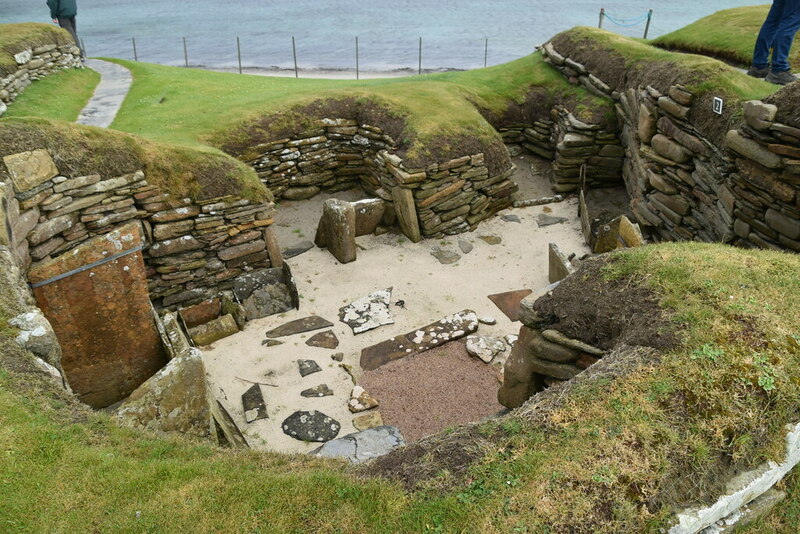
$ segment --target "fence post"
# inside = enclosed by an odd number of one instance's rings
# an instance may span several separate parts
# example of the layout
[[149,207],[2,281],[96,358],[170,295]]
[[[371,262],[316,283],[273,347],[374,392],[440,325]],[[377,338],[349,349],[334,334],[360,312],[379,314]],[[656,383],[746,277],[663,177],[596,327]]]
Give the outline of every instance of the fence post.
[[485,38],[485,42],[484,61],[484,68],[488,67],[487,66],[488,58],[488,38]]
[[643,39],[647,39],[648,34],[652,16],[653,12],[651,8],[648,12],[646,24]]
[[599,23],[598,28],[602,29],[603,24],[605,15],[605,11],[604,8],[601,8],[600,10],[599,19]]
[[183,46],[185,63],[185,67],[188,68],[189,66],[188,59],[188,55],[187,42],[185,37],[183,37]]
[[240,47],[240,39],[238,35],[237,38],[237,50],[238,66],[239,74],[242,74],[241,50]]
[[135,38],[133,37],[131,38],[133,47],[134,59],[136,61],[138,61],[138,57],[137,52]]
[[295,38],[296,37],[292,36],[292,46],[294,62],[294,66],[296,78],[300,78],[299,77],[297,62],[297,58],[296,49]]
[[356,57],[356,77],[357,81],[360,77],[359,72],[359,45],[358,36],[355,37]]
[[419,40],[419,56],[418,71],[418,75],[421,75],[422,55],[422,37],[420,37]]

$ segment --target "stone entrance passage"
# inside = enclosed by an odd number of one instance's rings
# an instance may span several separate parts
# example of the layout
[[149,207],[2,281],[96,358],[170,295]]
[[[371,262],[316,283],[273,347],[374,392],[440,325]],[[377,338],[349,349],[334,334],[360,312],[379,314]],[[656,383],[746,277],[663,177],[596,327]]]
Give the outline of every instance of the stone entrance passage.
[[148,293],[145,268],[141,250],[143,241],[139,224],[133,223],[105,235],[94,238],[55,259],[33,268],[28,277],[38,304],[54,328],[63,350],[62,366],[73,390],[82,401],[96,408],[106,407],[126,397],[164,365],[167,360],[155,325]]

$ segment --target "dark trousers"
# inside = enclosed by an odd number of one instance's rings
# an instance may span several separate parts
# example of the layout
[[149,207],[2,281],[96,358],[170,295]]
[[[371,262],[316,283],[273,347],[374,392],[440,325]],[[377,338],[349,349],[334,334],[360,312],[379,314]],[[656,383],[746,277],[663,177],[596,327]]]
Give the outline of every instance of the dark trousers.
[[77,46],[80,48],[81,58],[85,57],[85,53],[81,45],[81,43],[77,35],[76,24],[76,19],[73,15],[73,17],[58,17],[58,22],[60,27],[67,30],[72,36]]
[[769,54],[772,49],[771,67],[773,72],[781,72],[790,70],[788,60],[789,52],[795,35],[800,27],[800,0],[774,0],[768,15],[759,33],[754,51],[753,66],[757,68],[764,68],[769,66]]

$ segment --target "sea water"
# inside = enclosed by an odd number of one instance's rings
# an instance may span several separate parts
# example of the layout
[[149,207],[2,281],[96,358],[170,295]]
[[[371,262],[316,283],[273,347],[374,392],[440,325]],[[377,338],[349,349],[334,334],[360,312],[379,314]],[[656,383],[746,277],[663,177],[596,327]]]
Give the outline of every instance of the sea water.
[[[213,68],[237,66],[237,36],[244,67],[293,67],[292,36],[295,40],[297,60],[300,68],[353,69],[356,61],[355,40],[358,36],[360,69],[367,70],[417,69],[421,37],[423,69],[467,69],[502,63],[528,54],[554,34],[578,25],[597,26],[600,7],[616,19],[637,19],[653,9],[649,38],[668,33],[717,10],[752,4],[752,0],[675,0],[671,2],[638,1],[556,0],[239,0],[78,0],[77,29],[89,55],[133,59],[133,40],[139,60],[170,65],[184,65],[184,37],[189,65]],[[0,0],[0,23],[51,21],[45,0]],[[607,19],[604,28],[629,36],[643,36],[645,23],[631,20],[632,26],[619,26]]]

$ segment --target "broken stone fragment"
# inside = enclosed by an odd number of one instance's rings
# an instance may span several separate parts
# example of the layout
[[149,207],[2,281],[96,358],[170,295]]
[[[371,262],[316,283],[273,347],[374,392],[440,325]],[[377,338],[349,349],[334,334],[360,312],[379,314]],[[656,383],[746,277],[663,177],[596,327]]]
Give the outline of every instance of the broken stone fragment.
[[339,309],[339,316],[340,320],[352,328],[354,334],[358,334],[371,330],[380,326],[394,323],[389,312],[389,306],[391,299],[392,287],[381,291],[377,291],[367,296],[357,300],[346,306]]
[[468,336],[466,339],[466,351],[472,356],[478,358],[485,363],[489,363],[499,354],[505,351],[506,347],[505,342],[501,339],[488,336]]
[[375,410],[353,417],[352,424],[357,430],[362,431],[381,426],[384,425],[380,411]]
[[333,349],[339,346],[339,340],[332,330],[317,333],[306,341],[306,345],[314,347]]
[[333,360],[337,362],[342,362],[344,358],[344,353],[340,352],[338,352],[332,355],[331,356],[332,360]]
[[20,329],[15,338],[16,343],[34,354],[50,365],[62,372],[61,363],[62,351],[54,330],[39,308],[35,308],[30,311],[16,316],[8,321],[9,325]]
[[288,336],[334,326],[332,323],[318,316],[310,316],[304,318],[291,321],[266,332],[266,337],[276,338]]
[[321,370],[320,366],[313,360],[301,359],[297,361],[300,375],[303,377],[322,371]]
[[441,264],[445,265],[454,263],[458,261],[461,257],[460,255],[454,252],[446,250],[441,249],[437,247],[433,249],[431,253],[439,262]]
[[348,409],[353,413],[358,413],[377,407],[380,403],[375,399],[360,386],[355,386],[351,393],[351,397],[348,403]]
[[289,436],[300,441],[319,442],[329,441],[337,436],[341,427],[339,422],[323,413],[318,411],[296,411],[284,420],[281,426],[284,433]]
[[330,198],[323,203],[323,213],[318,224],[315,240],[315,244],[321,248],[325,246],[340,263],[348,263],[356,260],[356,247],[355,243],[356,229],[356,215],[352,203]]
[[283,342],[279,340],[271,339],[266,339],[262,341],[262,346],[265,346],[270,347],[279,345],[283,344]]
[[320,384],[320,385],[310,388],[303,390],[300,394],[301,396],[309,398],[332,396],[334,393],[332,389],[326,384]]
[[260,387],[258,384],[253,384],[242,396],[242,400],[245,422],[251,423],[257,420],[266,419],[268,418],[266,407]]

